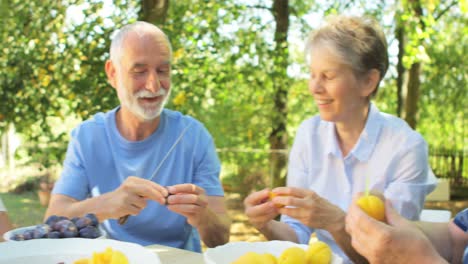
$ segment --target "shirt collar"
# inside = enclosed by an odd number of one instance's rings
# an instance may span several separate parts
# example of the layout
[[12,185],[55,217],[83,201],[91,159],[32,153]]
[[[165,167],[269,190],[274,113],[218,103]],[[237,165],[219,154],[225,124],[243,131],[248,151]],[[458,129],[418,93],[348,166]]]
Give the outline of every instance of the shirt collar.
[[[380,116],[380,112],[376,106],[372,103],[370,103],[369,114],[364,128],[360,136],[356,145],[352,150],[350,154],[357,158],[360,162],[366,161],[369,159],[372,152],[374,150],[381,127]],[[327,140],[325,148],[325,153],[329,155],[333,155],[337,157],[342,157],[341,151],[339,147],[335,130],[335,125],[333,122],[323,121],[322,119],[321,123],[325,128]]]

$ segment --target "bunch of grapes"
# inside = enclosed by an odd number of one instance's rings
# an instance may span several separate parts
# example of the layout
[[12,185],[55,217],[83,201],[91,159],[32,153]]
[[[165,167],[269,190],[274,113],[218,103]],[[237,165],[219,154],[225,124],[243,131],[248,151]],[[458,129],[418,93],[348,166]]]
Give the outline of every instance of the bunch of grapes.
[[99,229],[99,223],[97,217],[93,214],[89,213],[82,217],[75,217],[71,219],[63,216],[52,215],[42,224],[37,225],[33,228],[25,230],[21,233],[16,233],[12,235],[10,239],[18,241],[34,239],[49,238],[53,239],[62,238],[72,238],[76,237],[87,238],[96,238],[102,235]]

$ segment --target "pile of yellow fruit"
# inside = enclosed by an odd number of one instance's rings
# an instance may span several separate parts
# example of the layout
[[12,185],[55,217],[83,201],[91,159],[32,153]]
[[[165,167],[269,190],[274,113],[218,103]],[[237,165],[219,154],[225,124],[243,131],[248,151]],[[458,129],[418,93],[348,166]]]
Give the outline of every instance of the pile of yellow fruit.
[[86,258],[80,259],[74,262],[74,264],[128,264],[129,262],[126,256],[121,252],[117,250],[113,250],[112,248],[108,247],[102,252],[94,252],[91,258]]
[[323,242],[319,241],[310,244],[307,250],[305,250],[299,247],[291,247],[284,250],[278,258],[273,255],[269,253],[264,253],[262,254],[254,252],[248,252],[240,257],[235,261],[231,264],[327,264],[331,263],[332,257],[332,252],[329,246]]

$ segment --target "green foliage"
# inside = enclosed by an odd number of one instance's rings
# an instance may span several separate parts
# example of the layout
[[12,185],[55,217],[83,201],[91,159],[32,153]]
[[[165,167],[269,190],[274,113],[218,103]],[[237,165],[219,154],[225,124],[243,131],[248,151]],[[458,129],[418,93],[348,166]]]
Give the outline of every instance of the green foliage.
[[[271,11],[271,1],[170,1],[168,18],[163,29],[168,35],[173,46],[173,92],[168,107],[193,116],[202,121],[212,134],[218,148],[253,149],[269,150],[269,137],[277,114],[274,110],[275,85],[282,83],[287,89],[288,118],[287,134],[291,144],[298,124],[317,112],[307,86],[307,80],[298,76],[307,72],[303,58],[303,42],[315,18],[332,13],[365,13],[376,17],[379,21],[393,24],[400,19],[411,29],[405,59],[406,66],[416,61],[424,61],[418,129],[432,146],[446,145],[455,148],[463,148],[463,140],[468,137],[462,127],[467,115],[463,102],[467,92],[466,78],[467,30],[466,14],[451,2],[423,0],[424,12],[423,21],[417,20],[405,1],[390,6],[384,1],[335,1],[317,4],[313,0],[305,1],[291,0],[290,30],[288,47],[289,59],[282,62],[290,65],[289,76],[277,82],[280,75],[275,69],[274,21]],[[27,1],[1,1],[0,46],[2,53],[0,60],[0,108],[0,132],[13,122],[27,143],[17,153],[21,156],[28,156],[47,167],[62,161],[70,129],[73,125],[99,111],[106,111],[118,105],[118,100],[112,88],[108,85],[104,71],[104,63],[107,58],[111,35],[114,30],[135,19],[140,5],[139,1],[114,1],[114,6],[105,8],[104,1]],[[230,170],[226,174],[239,173],[250,175],[260,172],[264,175],[270,174],[266,155],[234,154],[221,153],[221,157]],[[376,99],[377,104],[381,110],[392,113],[396,110],[395,81],[391,69]],[[73,21],[67,10],[81,14],[84,20],[80,22]],[[391,44],[394,37],[389,34],[388,39]]]
[[468,43],[468,17],[454,13],[447,16],[435,29],[440,34],[432,34],[427,40],[428,44],[427,52],[431,60],[425,65],[423,77],[419,128],[423,133],[426,139],[431,145],[435,147],[460,150],[466,149],[466,140],[468,137],[468,132],[465,128],[468,114],[466,104],[466,98],[468,94],[468,68],[465,62],[468,61],[468,50],[467,46],[461,43]]
[[5,193],[0,193],[0,195],[4,203],[8,210],[8,215],[11,221],[15,228],[22,227],[31,226],[36,225],[42,223],[46,208],[40,205],[37,194],[34,192],[28,192],[19,194]]
[[[116,97],[107,84],[103,69],[103,63],[106,58],[109,45],[109,35],[115,28],[107,24],[102,17],[96,14],[104,7],[102,2],[91,2],[80,5],[82,1],[52,1],[51,3],[42,1],[23,1],[13,0],[6,3],[4,23],[0,26],[0,48],[3,52],[0,62],[0,67],[5,70],[0,73],[0,132],[10,123],[14,123],[17,130],[23,135],[26,142],[33,142],[22,147],[32,157],[32,161],[39,162],[47,167],[62,161],[66,145],[69,128],[64,129],[61,125],[69,115],[81,118],[86,118],[94,112],[111,108],[118,104]],[[84,21],[76,25],[67,14],[70,7],[75,7],[74,12],[83,12]],[[111,16],[110,20],[118,27],[127,20]]]

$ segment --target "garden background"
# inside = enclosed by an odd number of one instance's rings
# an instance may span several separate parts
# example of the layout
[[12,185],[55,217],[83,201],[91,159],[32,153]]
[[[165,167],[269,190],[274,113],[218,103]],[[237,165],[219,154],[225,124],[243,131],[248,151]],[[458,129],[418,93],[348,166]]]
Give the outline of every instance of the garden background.
[[318,113],[307,87],[308,74],[303,52],[303,44],[309,32],[318,26],[326,15],[341,13],[372,16],[383,26],[389,43],[391,66],[374,101],[380,110],[403,118],[426,139],[429,145],[431,167],[439,178],[447,178],[450,184],[451,201],[441,204],[427,204],[432,208],[446,208],[455,212],[464,206],[468,196],[467,133],[466,129],[467,115],[468,8],[466,0],[325,1],[321,0],[235,0],[215,1],[135,0],[131,1],[83,0],[39,1],[0,0],[0,137],[0,195],[9,209],[11,219],[17,227],[41,222],[45,207],[39,205],[38,191],[48,191],[59,175],[71,128],[99,111],[107,111],[118,105],[117,96],[106,80],[104,66],[113,32],[122,25],[138,20],[145,20],[160,26],[168,35],[173,46],[172,95],[167,107],[193,116],[203,122],[214,138],[223,167],[221,178],[228,195],[228,204],[235,220],[234,232],[238,223],[248,230],[246,237],[234,239],[261,239],[246,225],[242,213],[242,198],[252,190],[283,185],[286,177],[287,155],[297,128],[301,121]]

